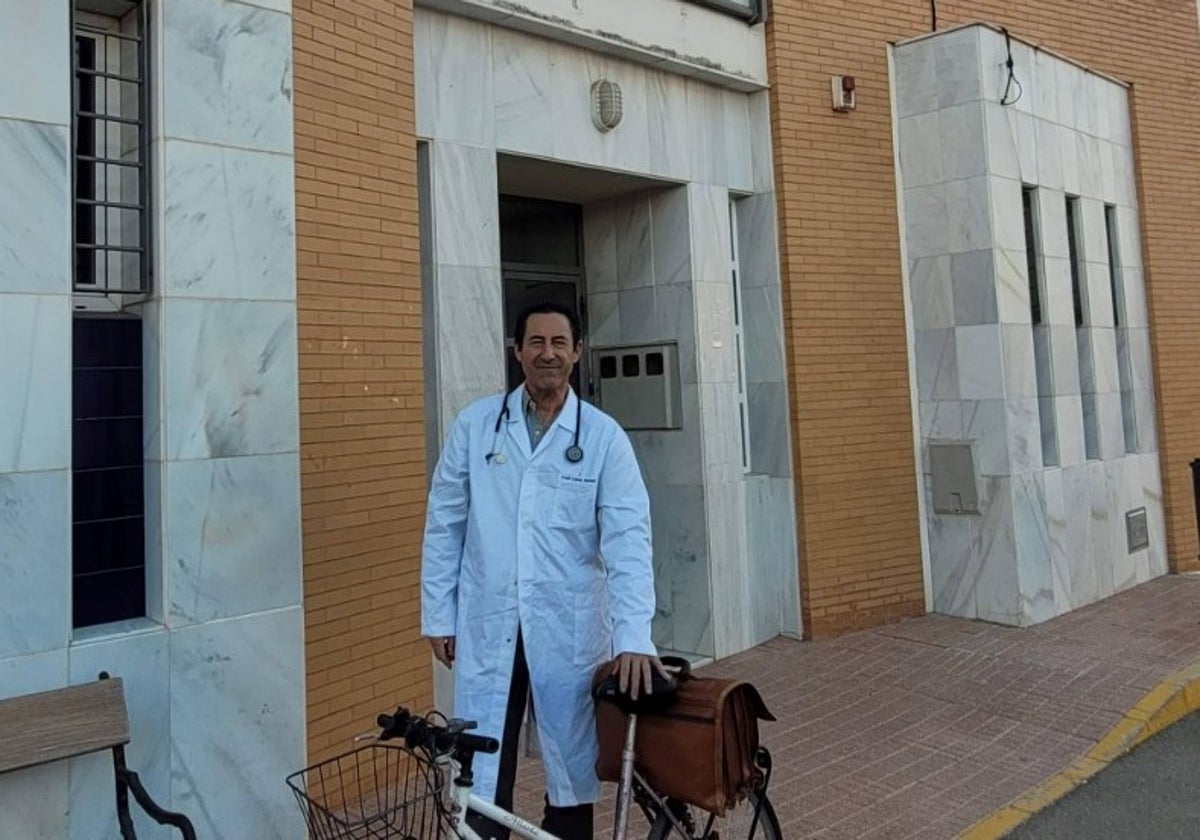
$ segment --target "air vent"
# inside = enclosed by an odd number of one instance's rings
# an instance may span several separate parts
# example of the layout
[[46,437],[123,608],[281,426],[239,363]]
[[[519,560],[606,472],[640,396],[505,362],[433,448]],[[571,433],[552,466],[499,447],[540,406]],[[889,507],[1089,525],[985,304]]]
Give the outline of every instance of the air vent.
[[1126,527],[1128,552],[1132,553],[1149,547],[1147,516],[1145,507],[1126,512]]

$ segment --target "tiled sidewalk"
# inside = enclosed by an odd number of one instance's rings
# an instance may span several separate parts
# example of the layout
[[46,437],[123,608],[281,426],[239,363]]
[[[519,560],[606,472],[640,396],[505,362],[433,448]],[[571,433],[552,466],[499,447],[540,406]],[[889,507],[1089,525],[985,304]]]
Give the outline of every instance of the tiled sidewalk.
[[[823,642],[798,642],[781,638],[703,669],[703,673],[747,679],[757,685],[779,722],[763,725],[763,740],[776,758],[770,793],[787,838],[847,839],[951,838],[1060,771],[1087,752],[1149,690],[1176,670],[1200,660],[1200,578],[1169,576],[1041,625],[1022,630],[932,615]],[[541,814],[541,772],[538,762],[527,760],[519,774],[518,811],[531,816]],[[607,807],[598,816],[596,838],[612,836]],[[631,838],[646,829],[639,815]]]

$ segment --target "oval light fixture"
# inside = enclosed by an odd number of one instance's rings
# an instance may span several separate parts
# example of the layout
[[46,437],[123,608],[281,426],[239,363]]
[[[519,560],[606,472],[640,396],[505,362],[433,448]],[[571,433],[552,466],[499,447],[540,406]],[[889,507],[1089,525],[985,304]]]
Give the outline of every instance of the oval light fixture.
[[593,122],[597,129],[603,133],[610,131],[616,127],[621,121],[623,116],[623,101],[621,88],[618,84],[606,79],[600,79],[591,85],[591,113]]

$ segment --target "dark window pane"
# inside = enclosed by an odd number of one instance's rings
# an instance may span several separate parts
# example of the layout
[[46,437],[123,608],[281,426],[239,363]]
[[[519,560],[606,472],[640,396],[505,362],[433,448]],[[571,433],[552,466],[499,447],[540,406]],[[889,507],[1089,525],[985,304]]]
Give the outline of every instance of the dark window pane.
[[1039,326],[1043,321],[1040,288],[1039,266],[1037,255],[1041,247],[1037,229],[1035,210],[1036,188],[1024,187],[1022,191],[1026,250],[1032,323]]
[[602,379],[607,379],[616,378],[617,374],[617,364],[615,356],[607,355],[600,358],[600,375]]
[[74,421],[73,446],[73,464],[75,471],[102,468],[128,466],[143,463],[142,418],[110,419],[78,420]]
[[74,366],[78,368],[99,367],[142,367],[142,322],[135,318],[76,318],[74,322],[73,348]]
[[662,376],[664,369],[663,353],[653,352],[655,353],[648,353],[646,357],[646,376]]
[[635,354],[631,354],[622,356],[622,375],[625,377],[635,377],[639,376],[640,364],[640,357]]
[[143,467],[140,463],[131,467],[99,470],[75,470],[73,477],[73,518],[76,523],[120,517],[141,516],[144,507],[143,486]]
[[1082,326],[1084,322],[1083,300],[1081,286],[1082,268],[1080,264],[1081,254],[1079,239],[1079,201],[1077,197],[1067,196],[1066,204],[1067,235],[1073,300],[1074,316],[1076,326]]
[[73,556],[74,572],[76,576],[105,571],[143,566],[145,530],[144,517],[139,516],[130,518],[78,524],[74,525]]
[[145,616],[145,598],[144,567],[139,567],[81,575],[74,577],[73,596],[73,621],[76,628]]
[[73,378],[73,419],[132,417],[141,416],[143,405],[143,387],[141,370],[137,368],[109,368],[105,369],[76,369]]
[[579,250],[579,237],[582,221],[582,208],[578,205],[501,195],[499,202],[501,258],[504,263],[513,263],[577,267],[581,265]]

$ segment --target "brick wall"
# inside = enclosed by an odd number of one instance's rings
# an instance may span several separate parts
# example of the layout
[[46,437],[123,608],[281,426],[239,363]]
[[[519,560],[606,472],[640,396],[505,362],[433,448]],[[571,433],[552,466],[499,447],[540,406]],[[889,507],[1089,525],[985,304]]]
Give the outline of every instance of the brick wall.
[[[834,0],[775,0],[768,38],[787,328],[806,633],[819,637],[923,611],[923,594],[889,99],[886,43],[930,31],[930,2],[886,0],[853,5]],[[1095,0],[937,2],[939,27],[983,19],[1131,83],[1152,338],[1154,342],[1169,552],[1174,570],[1198,569],[1196,528],[1188,462],[1200,454],[1200,289],[1193,278],[1200,259],[1196,204],[1200,191],[1200,43],[1195,4],[1174,2],[1117,3]],[[829,76],[853,74],[858,82],[858,111],[842,116],[829,108]]]
[[402,701],[424,710],[432,701],[430,658],[419,636],[419,553],[426,487],[411,2],[391,0],[294,0],[295,116],[301,440],[309,750],[313,760],[346,748],[352,734],[369,729],[377,713]]

